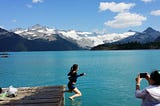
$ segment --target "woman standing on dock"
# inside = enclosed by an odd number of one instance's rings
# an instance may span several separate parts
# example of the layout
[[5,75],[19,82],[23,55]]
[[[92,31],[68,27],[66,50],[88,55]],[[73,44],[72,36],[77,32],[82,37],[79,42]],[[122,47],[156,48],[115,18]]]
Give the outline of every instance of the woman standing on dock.
[[74,64],[71,68],[69,73],[68,74],[69,78],[68,76],[69,81],[68,84],[68,88],[69,90],[64,91],[67,92],[73,92],[76,93],[68,98],[72,100],[73,100],[73,99],[82,95],[82,94],[76,86],[76,82],[78,77],[86,75],[86,73],[78,74],[80,75],[77,74],[78,68],[78,64]]

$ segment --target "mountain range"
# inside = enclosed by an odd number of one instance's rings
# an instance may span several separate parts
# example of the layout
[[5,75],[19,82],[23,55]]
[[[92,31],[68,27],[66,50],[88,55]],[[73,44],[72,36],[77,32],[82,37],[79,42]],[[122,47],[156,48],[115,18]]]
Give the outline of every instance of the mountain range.
[[54,35],[57,35],[62,38],[68,41],[78,45],[82,48],[85,49],[90,49],[92,47],[96,46],[100,44],[102,44],[110,42],[114,42],[127,37],[134,34],[134,32],[127,32],[122,34],[118,34],[114,33],[115,34],[103,34],[92,32],[86,32],[71,30],[58,30],[53,28],[49,28],[45,26],[42,26],[38,24],[37,24],[33,26],[32,26],[27,29],[17,28],[19,29],[16,29],[11,31],[25,38],[30,40],[39,39],[44,39],[50,41],[54,41]]
[[115,42],[109,43],[104,44],[96,46],[90,49],[93,50],[125,50],[140,49],[160,49],[160,32],[153,29],[154,28],[148,27],[147,29],[142,32],[135,32],[135,34],[126,38],[120,40]]
[[135,32],[135,34],[133,35],[123,39],[113,43],[121,43],[122,44],[130,42],[138,42],[144,44],[142,43],[146,43],[158,41],[158,40],[160,37],[160,32],[153,29],[154,28],[148,27],[147,29],[142,32]]
[[99,33],[91,32],[86,32],[71,30],[60,30],[53,28],[51,28],[37,24],[35,25],[30,27],[26,29],[20,28],[14,29],[9,31],[4,29],[0,28],[0,51],[44,51],[63,50],[75,50],[90,49],[95,46],[110,43],[121,43],[132,42],[136,41],[142,43],[157,41],[160,41],[160,32],[155,30],[150,27],[146,29],[146,30],[142,32],[138,32],[130,30],[127,32],[120,34],[116,33],[110,34]]
[[6,30],[0,28],[0,50],[1,52],[12,51],[44,51],[61,50],[79,50],[83,49],[76,44],[70,42],[60,37],[56,34],[52,35],[51,39],[53,40],[51,41],[41,38],[32,39],[28,39],[20,35],[13,32],[10,32]]

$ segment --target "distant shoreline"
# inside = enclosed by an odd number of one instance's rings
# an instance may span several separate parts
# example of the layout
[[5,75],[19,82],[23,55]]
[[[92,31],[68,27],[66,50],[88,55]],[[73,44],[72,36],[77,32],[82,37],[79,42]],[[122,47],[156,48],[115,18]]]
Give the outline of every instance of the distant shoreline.
[[107,44],[99,45],[95,47],[91,48],[91,50],[147,50],[152,49],[150,50],[156,49],[160,49],[160,42],[156,42],[144,43],[143,44],[138,42],[128,42],[130,43],[118,44],[120,43],[116,44],[117,43]]

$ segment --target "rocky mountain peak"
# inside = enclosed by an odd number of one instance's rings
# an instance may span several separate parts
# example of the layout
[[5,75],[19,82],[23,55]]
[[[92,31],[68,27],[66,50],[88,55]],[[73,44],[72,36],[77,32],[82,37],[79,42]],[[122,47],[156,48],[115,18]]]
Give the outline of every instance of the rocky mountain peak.
[[0,28],[0,32],[5,31],[4,29]]
[[147,28],[147,29],[142,32],[146,33],[150,33],[157,32],[157,31],[150,27]]

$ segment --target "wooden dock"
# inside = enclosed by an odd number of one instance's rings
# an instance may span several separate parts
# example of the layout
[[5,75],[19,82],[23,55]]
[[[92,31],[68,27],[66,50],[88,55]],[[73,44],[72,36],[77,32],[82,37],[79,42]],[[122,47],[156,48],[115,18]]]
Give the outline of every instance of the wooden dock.
[[0,102],[0,106],[64,106],[64,95],[62,91],[66,88],[63,86],[46,86],[44,87],[22,87],[18,88],[18,92],[16,97],[9,98],[11,97],[6,97],[2,100]]

